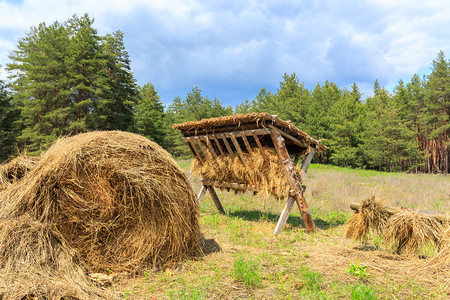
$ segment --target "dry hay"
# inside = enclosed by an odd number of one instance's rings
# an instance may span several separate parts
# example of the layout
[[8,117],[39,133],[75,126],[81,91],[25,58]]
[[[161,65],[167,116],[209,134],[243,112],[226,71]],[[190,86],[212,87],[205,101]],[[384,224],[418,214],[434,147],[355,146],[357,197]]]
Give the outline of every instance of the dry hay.
[[360,210],[351,217],[347,222],[347,230],[345,236],[350,239],[363,239],[371,232],[375,234],[379,234],[383,232],[387,221],[389,219],[390,215],[386,209],[386,204],[383,199],[379,200],[373,196],[361,202]]
[[[275,150],[271,148],[265,148],[265,153],[268,161],[266,163],[258,148],[252,148],[251,153],[243,152],[242,154],[246,163],[245,167],[238,155],[234,155],[234,158],[229,155],[221,155],[213,158],[209,150],[206,150],[206,158],[203,163],[195,157],[192,167],[192,173],[197,176],[201,176],[207,180],[222,181],[226,182],[244,184],[257,186],[260,190],[261,195],[266,196],[270,194],[280,198],[287,197],[291,188],[284,172],[283,166],[280,162],[277,154]],[[295,168],[297,174],[297,178],[301,181],[301,169]]]
[[89,299],[112,298],[111,294],[95,286],[93,282],[86,276],[86,271],[74,252],[65,243],[63,237],[29,216],[25,215],[18,218],[0,221],[0,299],[81,299]]
[[443,240],[444,234],[444,227],[440,221],[434,216],[409,210],[405,210],[391,216],[386,224],[384,234],[384,242],[388,244],[394,244],[396,252],[411,256],[417,256],[420,248],[431,245],[439,249]]
[[39,159],[38,157],[31,157],[23,154],[16,157],[7,163],[0,165],[0,191],[6,189],[10,185],[19,180],[34,167],[37,163]]
[[450,227],[448,227],[444,233],[443,236],[443,240],[441,244],[441,251],[427,263],[427,267],[437,271],[442,271],[449,272],[450,268]]
[[[58,140],[40,159],[36,166],[20,180],[11,185],[1,193],[0,210],[0,236],[4,239],[11,235],[19,237],[24,228],[31,228],[29,234],[11,241],[17,246],[32,247],[30,254],[52,265],[52,258],[62,255],[64,263],[51,270],[69,269],[78,274],[80,270],[75,267],[71,252],[76,254],[88,272],[123,271],[136,271],[153,266],[159,266],[183,259],[198,251],[198,243],[201,236],[198,223],[199,209],[193,190],[184,173],[168,153],[156,144],[143,137],[128,132],[92,132]],[[32,267],[47,268],[46,263],[31,263],[30,272],[24,271],[17,275],[29,281],[42,277]],[[1,253],[0,264],[16,259],[23,260],[25,252],[18,248],[18,254]],[[56,293],[58,283],[53,281]],[[9,269],[15,270],[17,266]]]

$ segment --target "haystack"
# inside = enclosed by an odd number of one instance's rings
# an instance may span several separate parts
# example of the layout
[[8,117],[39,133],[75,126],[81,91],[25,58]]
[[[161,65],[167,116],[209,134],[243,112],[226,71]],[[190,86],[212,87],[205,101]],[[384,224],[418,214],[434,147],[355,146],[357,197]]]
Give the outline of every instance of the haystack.
[[185,175],[168,153],[156,144],[145,138],[131,133],[113,131],[115,132],[92,132],[71,137],[59,139],[47,152],[42,155],[37,165],[20,180],[2,192],[2,200],[0,204],[0,222],[16,221],[27,215],[57,236],[64,240],[64,244],[79,257],[89,272],[103,272],[108,269],[115,271],[135,271],[153,265],[161,265],[184,258],[196,251],[200,236],[198,220],[199,208],[193,191]]
[[419,249],[426,246],[432,246],[439,249],[443,240],[444,234],[444,225],[434,216],[410,210],[404,210],[391,216],[386,224],[384,234],[384,241],[388,244],[390,243],[394,245],[396,252],[411,256],[417,256]]
[[373,196],[363,201],[362,200],[359,211],[354,214],[347,222],[346,238],[355,239],[363,239],[371,232],[378,235],[382,233],[385,227],[386,223],[390,216],[386,208],[386,202],[382,199],[375,199],[375,196]]
[[7,163],[0,165],[0,191],[6,189],[10,185],[19,180],[27,173],[38,163],[39,157],[33,157],[23,154],[13,159]]
[[63,237],[56,232],[52,232],[47,226],[25,214],[17,218],[0,221],[0,299],[94,299],[113,298],[112,294],[96,286],[86,275],[86,270],[74,251],[66,244]]
[[[264,151],[268,161],[265,161],[258,148],[252,148],[250,153],[246,152],[242,153],[246,163],[245,167],[238,156],[223,155],[213,158],[209,150],[205,150],[206,158],[203,162],[196,158],[194,159],[192,167],[192,173],[197,176],[201,176],[207,180],[215,180],[227,182],[235,182],[240,184],[255,185],[260,189],[259,194],[264,196],[273,195],[280,198],[284,197],[289,194],[290,188],[289,184],[285,178],[285,174],[281,163],[275,150],[268,148]],[[297,178],[301,180],[301,170],[296,167],[294,169],[297,174]]]

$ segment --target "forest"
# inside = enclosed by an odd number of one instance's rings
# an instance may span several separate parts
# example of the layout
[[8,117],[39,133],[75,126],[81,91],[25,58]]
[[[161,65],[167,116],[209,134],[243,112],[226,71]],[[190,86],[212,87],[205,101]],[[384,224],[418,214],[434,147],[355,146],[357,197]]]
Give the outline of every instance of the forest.
[[88,15],[74,16],[63,23],[56,22],[50,25],[44,23],[32,28],[18,43],[15,50],[9,55],[10,63],[4,66],[9,75],[8,80],[0,83],[0,163],[24,152],[30,155],[37,155],[59,137],[94,130],[122,130],[141,134],[156,142],[176,157],[189,156],[189,149],[183,145],[179,134],[172,129],[172,124],[205,118],[252,112],[268,112],[290,121],[316,139],[321,139],[328,148],[327,152],[317,156],[316,162],[348,167],[386,171],[403,171],[447,174],[450,170],[449,165],[450,63],[442,50],[432,62],[430,74],[425,76],[414,74],[408,82],[398,81],[392,93],[375,81],[372,95],[364,98],[355,82],[350,89],[338,87],[334,82],[318,83],[313,90],[308,90],[295,74],[284,74],[276,91],[270,91],[263,87],[253,100],[246,99],[234,107],[226,106],[218,99],[203,95],[200,87],[195,87],[183,98],[178,96],[165,106],[152,82],[139,86],[131,70],[129,56],[124,44],[124,35],[120,30],[101,37],[93,26],[94,22]]

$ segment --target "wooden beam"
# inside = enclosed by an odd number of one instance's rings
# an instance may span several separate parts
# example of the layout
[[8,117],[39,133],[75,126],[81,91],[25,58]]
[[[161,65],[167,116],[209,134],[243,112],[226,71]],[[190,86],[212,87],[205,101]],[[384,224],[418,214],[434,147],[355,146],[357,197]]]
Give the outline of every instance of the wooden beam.
[[215,191],[214,187],[210,186],[206,186],[213,200],[216,207],[221,214],[225,215],[225,212],[221,203]]
[[302,174],[305,174],[306,176],[307,171],[312,160],[315,152],[314,153],[314,148],[311,147],[309,152],[305,158],[302,163],[301,170],[302,168]]
[[295,156],[294,163],[294,165],[295,167],[298,163],[300,156],[301,156],[300,153],[297,153]]
[[204,138],[204,139],[209,150],[213,158],[216,159],[217,157],[217,156],[208,136],[207,136],[205,137]]
[[203,161],[203,159],[197,149],[195,145],[194,141],[189,138],[188,138],[187,142],[189,143],[190,147],[191,148],[193,149],[195,153],[194,157],[198,158],[202,163]]
[[[235,183],[231,183],[222,181],[218,181],[210,180],[202,179],[204,180],[201,180],[202,184],[206,186],[213,186],[217,188],[221,188],[246,191],[257,192],[261,191],[261,189],[255,185],[251,185]],[[290,197],[294,195],[294,191],[290,189],[289,193]]]
[[241,134],[236,134],[242,138],[247,149],[248,153],[253,154],[252,148],[251,148],[247,138],[245,134],[243,133],[239,133]]
[[260,141],[257,133],[255,132],[257,131],[252,131],[252,134],[257,144],[261,154],[263,156],[264,160],[268,165],[269,162],[267,156]]
[[230,156],[231,156],[233,160],[234,158],[234,154],[229,143],[228,142],[226,136],[223,134],[218,134],[220,135],[216,135],[223,140],[226,147]]
[[239,144],[234,134],[235,133],[229,133],[231,134],[226,134],[227,137],[228,135],[231,139],[234,145],[238,155],[245,169],[247,168],[246,162],[242,152]]
[[195,137],[194,140],[196,140],[199,146],[201,151],[202,151],[204,158],[207,159],[207,153],[206,149],[203,145],[202,142],[199,137]]
[[203,185],[200,190],[198,196],[198,200],[199,204],[201,204],[206,193],[207,189],[204,185]]
[[211,139],[213,139],[215,142],[219,150],[221,155],[224,156],[224,153],[222,148],[220,144],[220,143],[215,135],[210,135]]
[[291,135],[287,133],[272,125],[268,125],[268,127],[280,134],[294,142],[297,145],[304,148],[308,148],[309,146],[303,142],[299,140]]
[[288,196],[287,202],[280,216],[276,226],[273,233],[275,235],[277,235],[282,232],[284,228],[290,213],[295,202],[294,198],[290,196],[289,198]]
[[294,169],[294,166],[289,156],[284,140],[282,136],[279,132],[274,130],[271,134],[272,140],[281,163],[282,163],[284,172],[287,180],[290,186],[294,191],[294,199],[298,206],[302,216],[306,229],[310,232],[314,232],[314,223],[312,217],[310,213],[300,185],[301,179],[297,178],[297,174]]

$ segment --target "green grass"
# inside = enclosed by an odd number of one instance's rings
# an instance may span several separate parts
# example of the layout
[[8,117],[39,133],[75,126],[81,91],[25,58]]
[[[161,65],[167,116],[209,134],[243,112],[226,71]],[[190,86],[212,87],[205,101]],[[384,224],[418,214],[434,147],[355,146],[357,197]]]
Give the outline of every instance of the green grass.
[[[294,207],[282,234],[275,237],[272,233],[285,203],[271,198],[265,199],[248,193],[237,195],[231,192],[216,190],[227,214],[220,216],[208,193],[202,202],[200,224],[202,232],[209,245],[216,245],[206,255],[163,270],[148,270],[139,278],[133,280],[121,279],[111,287],[128,299],[331,299],[447,299],[450,292],[445,277],[432,277],[422,272],[415,273],[417,267],[424,261],[413,262],[397,257],[384,248],[381,239],[370,239],[363,245],[344,239],[345,223],[352,214],[349,208],[350,202],[359,202],[373,195],[385,199],[389,204],[431,210],[450,211],[449,191],[450,187],[450,178],[443,176],[390,173],[334,167],[312,164],[303,182],[307,187],[305,196],[318,230],[312,234],[306,233],[298,208]],[[190,159],[178,162],[190,178],[196,194],[201,186],[199,180],[190,177]],[[427,255],[434,255],[430,249],[423,249]]]

